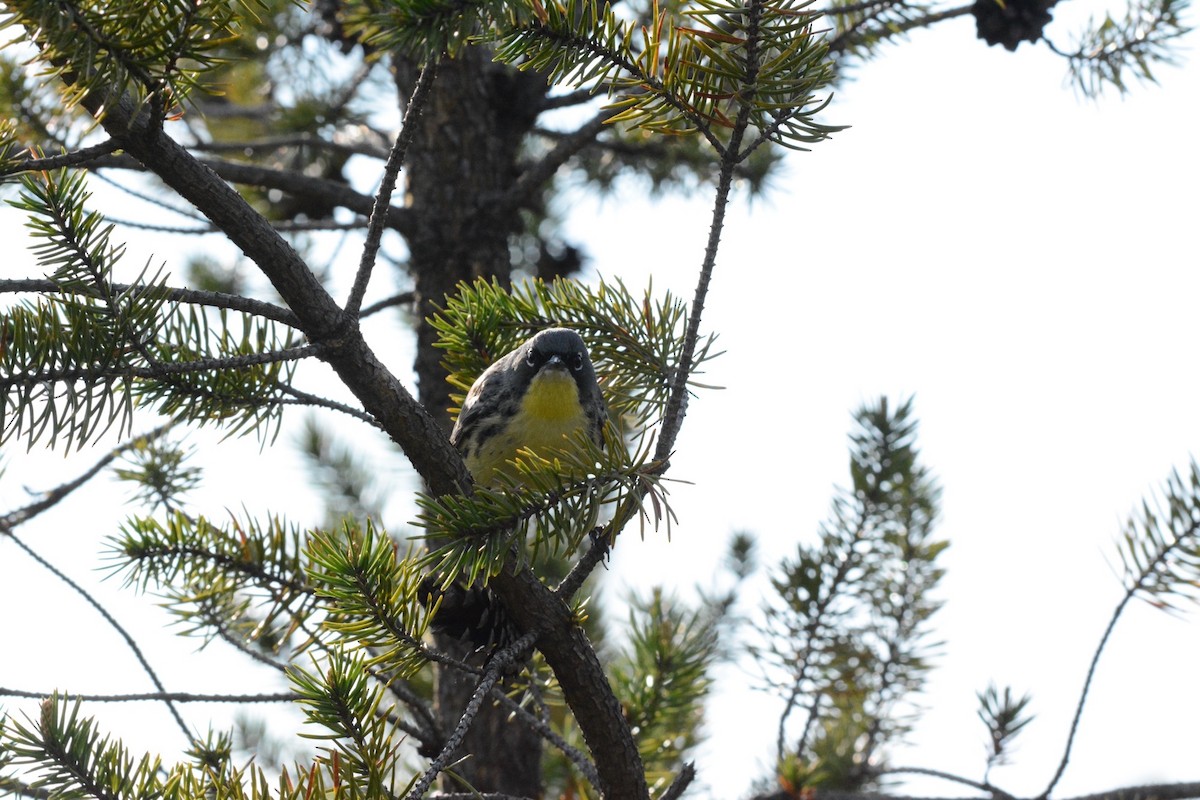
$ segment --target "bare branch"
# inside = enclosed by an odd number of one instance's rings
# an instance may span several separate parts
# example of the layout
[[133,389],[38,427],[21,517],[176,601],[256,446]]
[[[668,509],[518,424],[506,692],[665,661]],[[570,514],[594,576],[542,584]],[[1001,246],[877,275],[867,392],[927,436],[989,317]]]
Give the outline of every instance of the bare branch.
[[[234,694],[209,694],[182,692],[153,692],[151,693],[105,694],[69,694],[71,698],[86,702],[107,703],[155,701],[160,702],[193,703],[293,703],[297,697],[292,693]],[[0,696],[34,699],[42,699],[52,696],[55,692],[38,692],[0,687]]]
[[572,746],[547,723],[529,711],[501,690],[493,688],[491,692],[493,699],[497,700],[518,719],[531,728],[562,753],[574,764],[584,778],[594,787],[599,787],[599,778],[595,766],[584,753]]
[[423,796],[438,774],[448,767],[463,741],[469,728],[492,689],[508,668],[519,659],[521,655],[531,647],[535,638],[534,633],[526,633],[510,645],[495,654],[480,681],[458,724],[447,740],[438,756],[434,759],[406,797],[406,800],[418,800]]
[[380,187],[371,210],[366,240],[355,280],[345,307],[346,314],[357,320],[380,245],[380,240],[389,215],[391,198],[404,159],[415,133],[414,119],[421,113],[436,74],[437,58],[430,58],[423,67],[411,97],[407,105],[399,133],[386,163]]
[[0,175],[4,176],[37,171],[58,169],[68,167],[88,166],[89,162],[112,153],[118,149],[118,145],[110,139],[102,143],[75,151],[49,156],[30,158],[14,164],[8,168],[0,170]]
[[[267,302],[241,296],[218,292],[179,288],[163,287],[155,291],[161,291],[169,301],[242,312],[294,327],[300,326],[296,315],[287,309]],[[0,293],[61,293],[65,291],[58,283],[47,279],[0,279]],[[138,287],[128,284],[110,284],[114,293],[121,294]],[[71,293],[98,296],[93,290],[73,287]]]
[[[13,533],[11,529],[0,529],[14,544],[36,562],[77,593],[100,614],[103,619],[115,630],[135,657],[160,694],[168,694],[157,673],[151,665],[134,638],[93,595],[47,560],[38,554]],[[174,701],[168,698],[162,700],[186,739],[195,747],[199,744],[187,726],[175,705]]]
[[77,477],[44,493],[40,499],[28,505],[10,512],[0,517],[0,535],[12,535],[12,530],[53,507],[90,480],[122,454],[133,447],[156,440],[172,428],[176,423],[171,421],[142,435],[134,437],[112,450],[96,462],[93,466]]

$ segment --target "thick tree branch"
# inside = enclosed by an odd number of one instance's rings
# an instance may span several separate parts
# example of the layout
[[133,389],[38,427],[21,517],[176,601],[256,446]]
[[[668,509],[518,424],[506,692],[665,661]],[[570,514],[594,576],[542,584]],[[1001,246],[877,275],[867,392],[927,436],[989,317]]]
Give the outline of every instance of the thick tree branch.
[[602,795],[607,798],[635,800],[649,796],[640,756],[618,700],[613,693],[602,665],[582,628],[576,624],[570,607],[557,595],[546,587],[526,568],[515,573],[506,567],[489,583],[501,597],[520,628],[537,634],[536,645],[555,674],[595,761]]
[[458,453],[451,447],[440,427],[375,355],[352,319],[347,317],[297,252],[210,167],[200,162],[183,147],[152,125],[145,114],[137,115],[128,98],[87,97],[84,104],[97,116],[103,111],[102,124],[120,146],[218,226],[241,251],[260,268],[296,316],[300,327],[310,340],[321,347],[322,356],[406,454],[435,493],[457,492],[470,485],[469,475]]

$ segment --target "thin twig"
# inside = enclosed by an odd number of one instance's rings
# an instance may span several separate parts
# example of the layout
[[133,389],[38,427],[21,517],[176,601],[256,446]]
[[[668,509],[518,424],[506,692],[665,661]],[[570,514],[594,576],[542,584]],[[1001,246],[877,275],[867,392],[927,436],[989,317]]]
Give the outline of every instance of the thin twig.
[[103,469],[129,449],[158,439],[171,429],[177,422],[173,420],[144,434],[132,438],[128,441],[114,448],[99,460],[90,468],[75,478],[43,493],[41,499],[10,512],[0,517],[0,535],[12,535],[11,530],[53,507],[94,477]]
[[1055,772],[1048,785],[1037,798],[1043,800],[1048,797],[1063,775],[1069,760],[1082,715],[1100,658],[1122,613],[1146,579],[1172,548],[1166,548],[1127,591],[1115,608],[1094,652],[1086,674],[1062,756]]
[[859,41],[869,40],[875,37],[893,37],[914,29],[927,27],[934,24],[971,13],[974,4],[966,5],[927,14],[916,18],[882,24],[875,29],[856,36],[862,26],[856,26],[831,38],[828,47],[830,54],[838,54],[847,50]]
[[305,147],[342,153],[348,155],[361,155],[373,158],[384,159],[388,156],[386,151],[369,144],[360,144],[332,141],[313,134],[302,133],[271,136],[253,140],[237,141],[206,142],[190,145],[189,149],[199,152],[223,153],[228,152],[243,154],[266,149],[275,149],[287,147]]
[[594,787],[599,787],[599,777],[595,767],[585,753],[571,745],[548,724],[498,688],[494,687],[491,691],[492,695],[519,720],[530,728],[562,753],[573,763],[585,780]]
[[454,730],[448,738],[439,755],[435,758],[410,791],[405,800],[419,800],[428,790],[436,776],[451,763],[460,747],[470,727],[492,689],[504,673],[533,643],[537,637],[533,631],[525,634],[507,647],[497,652],[489,664]]
[[611,550],[601,528],[597,528],[589,549],[562,580],[555,589],[555,593],[565,601],[569,601],[580,588],[594,570],[597,565],[603,561]]
[[977,781],[950,773],[933,769],[918,767],[896,767],[872,771],[872,775],[914,774],[926,776],[975,788],[999,800],[1015,800],[1014,796],[985,781]]
[[0,170],[0,174],[5,176],[27,172],[56,170],[60,168],[84,165],[95,158],[111,154],[120,147],[117,143],[110,139],[99,144],[83,148],[79,150],[56,155],[31,158],[15,163],[8,169]]
[[164,210],[175,215],[180,216],[198,223],[207,221],[203,216],[191,208],[175,205],[160,195],[136,189],[101,172],[94,168],[91,173],[95,178],[113,187],[119,191],[150,205]]
[[377,428],[381,427],[379,421],[364,411],[342,403],[305,392],[285,383],[279,383],[276,387],[280,392],[291,396],[291,399],[280,400],[280,404],[299,405],[324,408],[337,411],[346,414]]
[[437,70],[437,56],[428,59],[422,69],[411,97],[407,105],[400,129],[385,166],[380,188],[375,198],[369,220],[367,233],[359,266],[345,309],[348,317],[357,319],[374,266],[389,212],[392,194],[409,146],[415,134],[415,119],[422,111]]
[[[94,596],[47,560],[35,552],[10,530],[4,531],[12,542],[36,562],[77,593],[100,614],[105,621],[123,638],[126,644],[160,693],[166,695],[166,689],[134,638]],[[163,700],[189,744],[195,746],[200,743],[194,738],[172,700]]]
[[359,314],[360,318],[365,318],[388,308],[401,305],[413,304],[416,300],[416,293],[412,291],[407,291],[392,296],[367,306],[362,309]]
[[604,129],[607,119],[614,114],[610,109],[601,111],[578,129],[559,139],[549,153],[523,172],[507,193],[510,202],[519,203],[528,202],[529,198],[552,177],[557,170],[579,151],[594,143],[600,132]]
[[[748,125],[753,104],[753,95],[751,91],[744,99],[727,144],[714,146],[722,156],[708,239],[689,314],[684,343],[663,416],[663,421],[655,453],[655,460],[665,462],[669,459],[685,415],[688,393],[688,383],[699,337],[699,328],[720,242],[735,171],[739,161],[741,144]],[[761,2],[752,2],[747,15],[746,54],[746,76],[743,82],[747,87],[753,87],[757,74],[757,21],[761,13]]]
[[13,373],[0,379],[0,390],[15,386],[50,382],[93,381],[130,378],[143,379],[158,379],[164,376],[229,369],[242,369],[246,367],[299,360],[317,356],[323,348],[317,345],[304,345],[283,350],[186,362],[159,362],[150,367],[84,367]]
[[[275,220],[270,223],[276,231],[283,233],[291,233],[321,231],[349,232],[365,229],[368,221],[359,216],[354,222],[340,222],[330,219],[324,219],[307,221],[287,220]],[[167,234],[201,236],[222,233],[216,226],[209,224],[202,224],[191,226],[173,226],[139,221],[110,216],[105,219],[119,226]]]

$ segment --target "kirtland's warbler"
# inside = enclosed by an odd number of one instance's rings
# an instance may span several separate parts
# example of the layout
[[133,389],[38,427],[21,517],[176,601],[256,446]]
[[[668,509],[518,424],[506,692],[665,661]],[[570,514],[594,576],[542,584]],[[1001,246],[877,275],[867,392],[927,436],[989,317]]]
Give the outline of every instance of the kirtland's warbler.
[[[570,329],[553,328],[541,331],[491,365],[471,386],[449,439],[461,454],[475,481],[482,486],[494,485],[501,475],[512,475],[512,463],[522,447],[536,451],[570,448],[580,431],[600,445],[607,409],[582,337]],[[432,579],[423,584],[421,594],[426,604],[441,598],[441,604],[432,622],[434,629],[482,647],[502,646],[519,635],[498,600],[486,587],[453,585],[443,592]]]

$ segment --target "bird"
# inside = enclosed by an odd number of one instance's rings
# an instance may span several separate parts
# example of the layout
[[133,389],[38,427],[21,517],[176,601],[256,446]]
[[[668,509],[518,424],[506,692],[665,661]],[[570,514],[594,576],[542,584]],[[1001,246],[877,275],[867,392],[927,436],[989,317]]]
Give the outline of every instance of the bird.
[[[583,338],[570,328],[554,327],[540,331],[489,366],[471,385],[450,436],[450,443],[459,451],[476,485],[493,488],[507,478],[517,478],[514,463],[519,450],[569,449],[577,444],[580,433],[601,446],[608,410]],[[495,649],[515,640],[520,634],[499,600],[486,586],[453,583],[446,587],[432,576],[421,583],[420,598],[428,607],[441,600],[430,626],[434,630],[471,643],[477,649]]]

